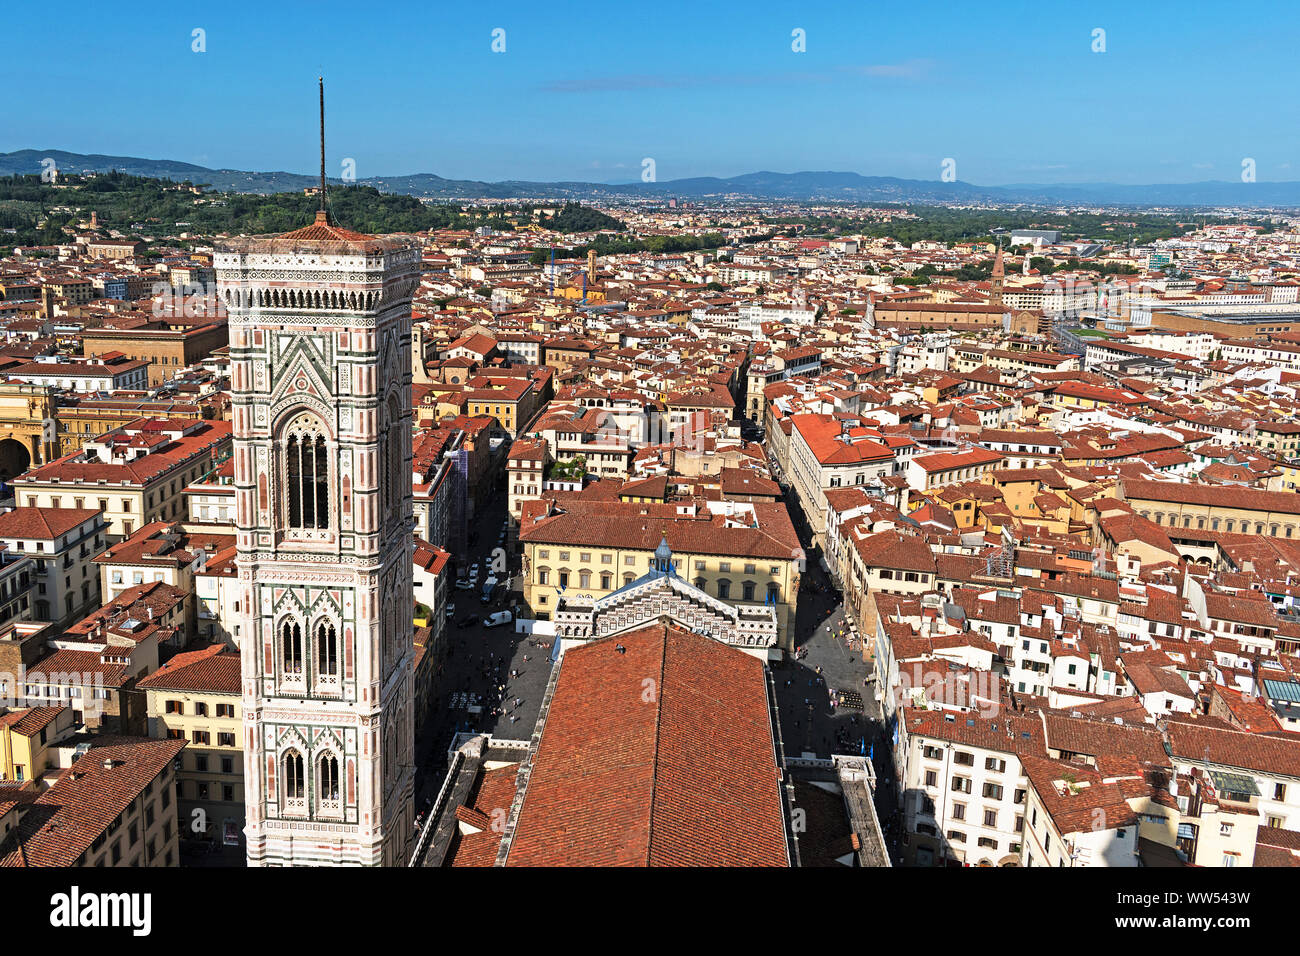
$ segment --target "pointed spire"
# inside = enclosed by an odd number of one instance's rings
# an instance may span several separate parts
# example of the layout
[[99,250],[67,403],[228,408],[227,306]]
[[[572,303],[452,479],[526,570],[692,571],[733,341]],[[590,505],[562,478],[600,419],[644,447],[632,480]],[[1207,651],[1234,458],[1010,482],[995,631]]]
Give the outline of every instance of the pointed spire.
[[327,186],[325,166],[326,161],[325,150],[325,115],[323,81],[323,76],[318,77],[319,85],[320,142],[320,183],[319,190],[320,206],[316,218],[318,223],[328,225],[332,224],[326,203],[327,199],[326,192]]
[[663,536],[660,543],[654,552],[655,566],[657,572],[668,574],[672,574],[674,570],[672,562],[672,551],[667,541],[666,536]]

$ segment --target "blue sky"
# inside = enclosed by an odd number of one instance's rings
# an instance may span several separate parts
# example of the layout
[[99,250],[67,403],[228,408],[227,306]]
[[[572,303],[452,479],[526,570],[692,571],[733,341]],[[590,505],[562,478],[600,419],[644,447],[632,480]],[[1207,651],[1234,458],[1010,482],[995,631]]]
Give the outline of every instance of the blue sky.
[[[450,178],[623,181],[639,178],[643,158],[654,158],[658,178],[822,169],[937,180],[944,158],[953,158],[958,179],[981,184],[1109,181],[1133,184],[1239,178],[1243,157],[1256,160],[1258,180],[1300,180],[1294,46],[1300,9],[1280,2],[1234,7],[1169,2],[945,4],[930,0],[895,3],[690,3],[608,0],[602,3],[352,3],[84,4],[81,10],[25,2],[6,9],[6,89],[0,151],[31,147],[174,159],[214,167],[315,172],[316,75],[326,74],[329,174],[338,175],[344,158],[355,159],[357,177],[430,171]],[[794,29],[806,31],[806,53],[791,51]],[[194,29],[205,30],[206,53],[192,52]],[[505,30],[505,53],[491,51],[495,28]],[[1097,28],[1105,31],[1105,53],[1092,52]]]

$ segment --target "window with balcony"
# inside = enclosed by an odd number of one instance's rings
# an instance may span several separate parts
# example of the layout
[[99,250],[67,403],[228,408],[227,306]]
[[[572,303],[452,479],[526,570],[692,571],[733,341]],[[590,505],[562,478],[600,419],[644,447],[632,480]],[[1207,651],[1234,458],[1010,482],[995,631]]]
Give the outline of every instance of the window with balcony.
[[339,666],[339,653],[337,632],[333,622],[321,621],[317,624],[315,637],[316,649],[316,679],[318,684],[330,686],[337,685],[340,677]]
[[290,812],[301,812],[306,809],[304,763],[301,753],[294,748],[285,752],[281,760],[281,766],[284,808]]
[[327,813],[337,813],[341,807],[341,794],[339,782],[339,762],[336,756],[332,754],[326,754],[321,757],[318,766],[318,798],[320,811]]
[[301,680],[303,676],[303,653],[301,627],[297,622],[287,620],[282,623],[281,634],[281,664],[283,677],[288,680]]

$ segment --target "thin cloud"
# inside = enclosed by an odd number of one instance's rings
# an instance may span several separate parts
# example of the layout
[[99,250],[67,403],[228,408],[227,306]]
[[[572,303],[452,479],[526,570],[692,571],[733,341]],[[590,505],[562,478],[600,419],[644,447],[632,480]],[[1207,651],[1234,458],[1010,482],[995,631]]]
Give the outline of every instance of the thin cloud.
[[917,78],[927,74],[933,68],[934,62],[928,59],[913,59],[895,64],[876,64],[847,68],[852,72],[871,77],[906,78]]
[[822,84],[834,82],[846,74],[886,78],[917,78],[928,72],[933,64],[931,60],[910,60],[902,63],[844,67],[833,73],[805,72],[786,72],[763,74],[732,73],[728,74],[626,74],[585,77],[545,82],[537,88],[542,92],[568,94],[683,89],[711,89],[763,85]]

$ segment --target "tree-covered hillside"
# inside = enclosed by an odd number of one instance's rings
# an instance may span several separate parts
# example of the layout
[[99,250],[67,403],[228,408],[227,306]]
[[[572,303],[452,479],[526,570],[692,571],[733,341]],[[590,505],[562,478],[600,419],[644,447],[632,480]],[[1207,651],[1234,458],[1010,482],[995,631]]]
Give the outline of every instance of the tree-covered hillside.
[[[319,204],[318,196],[295,192],[266,195],[210,192],[203,184],[178,183],[112,172],[95,176],[62,176],[57,184],[43,183],[36,175],[0,177],[0,230],[14,229],[14,233],[0,232],[0,250],[17,245],[50,245],[65,240],[61,227],[96,212],[102,225],[142,239],[176,235],[183,231],[198,235],[279,233],[309,224]],[[371,186],[331,186],[328,191],[329,206],[338,222],[350,229],[377,234],[420,231],[443,228],[470,229],[485,225],[500,229],[515,229],[517,216],[506,219],[501,208],[463,209],[457,204],[425,203],[409,195],[382,193]],[[569,202],[552,218],[543,217],[542,224],[563,231],[622,230],[622,222],[596,210]]]

